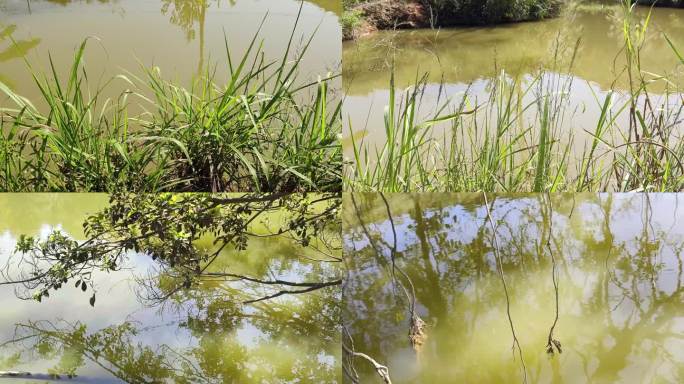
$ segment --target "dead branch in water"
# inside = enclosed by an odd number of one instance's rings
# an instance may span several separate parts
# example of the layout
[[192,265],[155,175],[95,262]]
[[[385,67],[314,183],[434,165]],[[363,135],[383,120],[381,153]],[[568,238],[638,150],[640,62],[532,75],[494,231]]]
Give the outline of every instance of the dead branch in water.
[[[416,296],[415,287],[411,279],[405,271],[400,267],[396,263],[398,251],[398,238],[396,228],[390,206],[384,194],[379,193],[385,205],[386,210],[391,227],[393,236],[392,244],[386,244],[390,251],[391,272],[391,276],[393,284],[401,289],[406,297],[408,305],[409,327],[408,338],[413,349],[417,353],[421,350],[427,337],[426,332],[426,322],[416,313]],[[382,258],[383,253],[378,245],[372,237],[365,223],[361,217],[360,210],[353,193],[351,198],[359,224],[361,228],[375,252],[377,256]],[[411,290],[407,289],[405,284],[396,277],[397,272],[401,275],[408,285]]]
[[[374,359],[366,354],[355,351],[353,340],[347,328],[343,325],[343,351],[347,356],[346,360],[347,364],[343,364],[343,370],[345,375],[350,379],[353,384],[360,384],[360,379],[354,365],[354,358],[361,358],[369,362],[374,368],[385,384],[392,384],[388,367],[379,363]],[[349,346],[344,340],[345,338],[349,340]]]
[[503,266],[496,235],[496,228],[493,221],[489,204],[486,193],[483,193],[488,221],[492,231],[492,243],[498,269],[503,286],[506,299],[506,311],[512,334],[513,340],[513,346],[512,346],[514,357],[516,346],[520,358],[523,375],[523,382],[527,384],[527,377],[526,368],[520,344],[516,334],[510,310],[510,299],[506,282],[503,270]]
[[555,316],[554,321],[550,329],[547,341],[546,352],[550,355],[554,355],[555,349],[559,354],[562,353],[562,346],[559,340],[555,339],[553,333],[558,322],[559,318],[559,291],[556,268],[556,262],[554,254],[551,248],[551,242],[553,234],[553,212],[550,197],[548,193],[541,196],[547,207],[549,218],[548,232],[546,242],[546,247],[552,262],[552,279],[554,287],[555,297]]
[[[396,268],[395,259],[396,261],[397,247],[398,241],[396,228],[390,206],[386,198],[383,193],[379,193],[385,205],[392,231],[393,237],[393,241],[391,249],[393,273],[394,275],[394,269],[398,270],[408,283],[410,285],[411,291],[409,306],[409,316],[410,320],[409,327],[409,340],[413,349],[416,353],[420,352],[427,338],[426,329],[426,323],[418,315],[415,308],[416,306],[416,297],[415,288],[409,276],[400,268]],[[404,287],[404,290],[408,298],[408,293]]]

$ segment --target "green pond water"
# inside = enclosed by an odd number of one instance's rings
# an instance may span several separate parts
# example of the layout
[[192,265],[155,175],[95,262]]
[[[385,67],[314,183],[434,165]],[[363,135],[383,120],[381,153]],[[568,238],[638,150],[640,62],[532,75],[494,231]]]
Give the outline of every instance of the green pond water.
[[[576,134],[579,147],[588,139],[584,130],[594,130],[601,110],[600,104],[610,90],[615,90],[618,96],[628,88],[624,47],[622,9],[613,1],[585,1],[579,6],[572,6],[559,18],[541,21],[480,27],[387,31],[383,31],[343,43],[343,71],[345,98],[345,113],[357,139],[365,135],[370,143],[382,143],[384,139],[383,110],[389,99],[389,79],[393,64],[398,88],[408,87],[425,74],[427,86],[421,100],[422,115],[427,116],[438,104],[438,95],[460,102],[466,91],[472,105],[486,103],[493,88],[493,80],[504,72],[509,81],[524,85],[544,71],[544,94],[568,93],[566,115],[561,127],[564,132]],[[682,65],[664,37],[665,33],[680,50],[684,50],[684,9],[654,8],[641,55],[642,70],[650,80],[660,75],[668,76],[670,83],[660,79],[649,86],[657,106],[668,103],[660,97],[667,87],[673,93],[679,92],[682,84]],[[638,7],[635,21],[644,24],[649,7]],[[349,128],[345,126],[345,154],[351,157]],[[536,86],[524,98],[524,104],[532,102],[539,94]],[[537,116],[534,106],[529,113],[531,125]],[[617,120],[618,125],[628,126],[627,118]],[[573,84],[570,89],[559,87],[569,83]],[[620,103],[615,101],[613,111],[617,111]],[[678,98],[672,103],[681,104]]]
[[[542,196],[488,195],[495,233],[491,228],[482,194],[387,195],[392,220],[380,195],[358,194],[354,196],[360,219],[348,194],[345,199],[344,242],[350,273],[342,295],[345,303],[343,322],[353,341],[354,351],[366,354],[389,368],[392,383],[524,383],[523,362],[528,383],[677,383],[684,382],[684,228],[679,221],[684,213],[684,201],[679,195],[553,195],[549,200]],[[415,291],[415,314],[426,323],[421,345],[414,348],[409,340],[411,283]],[[383,382],[366,360],[355,358],[354,366],[363,384]],[[547,354],[548,335],[557,315],[558,319],[551,338],[559,342],[563,353]],[[520,346],[514,346],[500,266],[505,280],[511,321]],[[391,251],[395,243],[392,221],[396,233],[395,272],[398,283],[392,283]],[[558,295],[554,288],[554,272]]]
[[[137,75],[141,74],[140,66],[150,67],[157,66],[165,78],[178,80],[181,85],[188,86],[203,66],[216,63],[217,80],[224,79],[227,74],[225,36],[233,57],[241,57],[264,17],[268,14],[265,24],[259,34],[267,61],[281,59],[296,19],[301,2],[294,0],[84,0],[0,0],[0,80],[31,100],[37,100],[39,93],[27,69],[23,57],[37,70],[44,71],[49,69],[49,55],[53,59],[58,73],[65,74],[72,62],[75,51],[84,39],[91,37],[85,58],[91,88],[111,77],[128,71]],[[342,9],[339,2],[331,0],[303,1],[302,14],[293,45],[294,51],[301,48],[308,37],[315,33],[309,53],[304,57],[301,67],[301,81],[315,80],[329,72],[339,73],[341,52],[339,44],[330,44],[341,40],[341,29],[338,19]],[[121,81],[112,86],[111,95],[129,86]]]
[[[148,291],[142,281],[163,288],[151,257],[131,253],[125,269],[114,273],[96,275],[97,301],[94,307],[89,306],[89,295],[70,283],[41,302],[21,300],[22,290],[19,286],[0,286],[0,371],[30,371],[38,380],[0,378],[1,383],[27,383],[46,382],[50,372],[75,372],[78,376],[72,379],[63,376],[58,382],[91,383],[141,382],[139,377],[147,377],[143,382],[195,383],[340,383],[339,297],[334,290],[325,290],[246,305],[239,304],[244,294],[262,295],[268,288],[206,282],[161,305],[146,299]],[[5,272],[17,265],[18,255],[13,251],[19,235],[45,236],[56,228],[78,239],[83,239],[82,224],[84,219],[107,205],[107,195],[67,194],[0,194],[0,264]],[[223,253],[215,266],[261,278],[317,279],[327,267],[310,261],[316,252],[301,249],[286,239],[272,238],[255,239],[246,251],[229,250]]]

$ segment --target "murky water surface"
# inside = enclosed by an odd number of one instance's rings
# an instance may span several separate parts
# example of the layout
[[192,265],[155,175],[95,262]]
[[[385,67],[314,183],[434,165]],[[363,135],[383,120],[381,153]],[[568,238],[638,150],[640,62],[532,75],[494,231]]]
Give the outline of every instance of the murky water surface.
[[[557,195],[546,201],[542,196],[488,196],[496,237],[491,229],[482,195],[388,195],[392,222],[379,195],[354,195],[361,219],[357,217],[350,197],[345,202],[345,245],[352,271],[344,292],[345,307],[344,322],[353,339],[355,349],[388,366],[393,383],[524,383],[523,362],[529,383],[672,383],[684,381],[684,230],[679,221],[684,213],[680,195]],[[424,332],[414,348],[409,339],[411,282],[416,295],[415,314],[425,322]],[[379,377],[367,362],[357,358],[354,363],[363,383],[381,383]],[[392,281],[391,250],[395,244],[392,221],[396,232],[395,274],[408,293]],[[553,346],[553,355],[547,353],[550,331],[557,313],[558,319],[550,339],[558,341],[562,354]],[[514,345],[506,303],[523,357]],[[554,269],[558,295],[554,287]]]
[[[89,306],[90,293],[85,293],[70,283],[40,302],[18,299],[13,286],[0,286],[0,371],[29,371],[40,381],[12,378],[0,378],[1,383],[22,383],[45,382],[51,372],[75,372],[78,376],[69,380],[63,375],[59,382],[110,383],[132,382],[131,377],[146,377],[147,382],[235,383],[310,383],[339,382],[341,368],[339,363],[338,296],[324,291],[247,305],[240,305],[240,286],[207,282],[160,306],[147,299],[149,292],[142,281],[163,287],[150,256],[131,254],[125,270],[108,274],[100,273],[94,278],[98,299],[94,307]],[[83,239],[82,224],[87,215],[95,213],[107,205],[106,195],[33,194],[0,195],[0,266],[5,267],[19,256],[13,251],[19,235],[45,236],[56,228],[78,239]],[[228,250],[218,261],[217,269],[229,267],[233,271],[263,278],[269,277],[315,279],[322,270],[307,261],[308,255],[286,240],[270,238],[251,243],[247,251]],[[250,288],[245,293],[260,295],[264,288]]]
[[[129,72],[137,75],[141,74],[141,66],[147,67],[158,66],[165,78],[176,79],[181,85],[188,86],[204,65],[216,65],[217,79],[224,79],[227,72],[225,36],[233,57],[240,57],[257,31],[263,17],[267,17],[258,37],[263,40],[266,60],[281,59],[298,13],[300,2],[291,0],[0,0],[0,80],[31,100],[37,100],[39,95],[23,59],[26,58],[34,69],[44,71],[49,69],[49,56],[53,60],[58,73],[66,75],[77,48],[84,39],[91,37],[85,58],[91,88],[115,75]],[[340,44],[332,44],[341,40],[341,28],[338,20],[341,10],[340,3],[332,0],[304,1],[301,17],[293,45],[295,51],[303,46],[305,39],[315,33],[310,49],[301,66],[302,80],[310,80],[340,70]]]

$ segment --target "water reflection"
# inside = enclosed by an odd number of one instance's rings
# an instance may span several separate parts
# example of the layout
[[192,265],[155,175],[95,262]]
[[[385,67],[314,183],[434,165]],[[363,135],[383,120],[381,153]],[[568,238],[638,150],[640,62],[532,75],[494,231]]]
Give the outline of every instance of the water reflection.
[[[22,58],[26,57],[36,70],[49,70],[48,53],[52,58],[59,73],[68,69],[72,62],[75,47],[89,36],[97,36],[99,48],[94,46],[85,54],[89,70],[105,78],[129,71],[136,73],[141,64],[146,67],[159,66],[166,74],[177,78],[182,85],[189,86],[193,77],[208,64],[225,61],[226,49],[224,37],[228,37],[229,48],[234,55],[244,52],[255,34],[263,17],[268,14],[268,21],[261,32],[267,60],[280,59],[302,3],[295,0],[225,0],[94,0],[90,1],[62,0],[34,0],[29,3],[22,0],[0,0],[0,29],[13,24],[12,37],[18,42],[32,42],[32,52],[27,51],[25,43],[11,49],[14,56],[2,64],[0,72],[6,79],[11,79],[13,88],[33,101],[40,96]],[[303,61],[303,72],[315,79],[339,68],[341,53],[339,46],[329,42],[341,40],[341,28],[337,19],[341,11],[336,1],[304,1],[298,32],[295,36],[294,48],[302,47],[302,39],[316,33],[311,48],[318,55],[309,55]],[[218,76],[226,76],[226,65],[219,65],[214,68]],[[4,45],[11,47],[10,41],[0,38],[0,50]]]
[[[132,253],[123,269],[112,272],[95,272],[93,279],[98,293],[97,304],[93,306],[88,302],[89,293],[70,282],[40,302],[19,300],[12,286],[0,285],[0,370],[32,372],[32,380],[0,377],[0,382],[32,382],[36,379],[51,380],[58,376],[68,382],[121,383],[155,382],[182,383],[272,382],[331,383],[340,382],[339,347],[339,300],[335,290],[320,290],[304,295],[291,295],[244,305],[245,299],[259,297],[272,290],[259,286],[209,279],[190,289],[181,290],[163,302],[154,299],[157,294],[172,291],[171,274],[161,273],[148,255]],[[78,239],[85,239],[82,224],[85,218],[101,211],[109,203],[106,195],[13,194],[0,196],[0,264],[4,266],[13,257],[19,234],[24,234],[44,237],[58,229]],[[290,238],[266,236],[261,222],[253,229],[256,237],[247,250],[226,249],[212,266],[216,271],[229,270],[263,279],[288,278],[314,281],[332,272],[327,264],[313,261],[321,258],[320,250],[304,249]],[[196,244],[200,248],[212,246],[212,239],[204,238]],[[266,219],[270,225],[286,219],[275,214]]]
[[[24,40],[14,40],[12,34],[16,31],[17,27],[16,25],[12,25],[4,26],[0,23],[0,63],[2,63],[24,57],[27,53],[40,44],[40,39],[36,38]],[[15,86],[11,80],[0,72],[0,81],[11,87]]]
[[[527,382],[659,383],[684,381],[684,309],[681,305],[684,292],[684,231],[677,221],[684,213],[677,195],[556,195],[547,200],[545,196],[489,196],[492,223],[497,230],[492,232],[482,194],[444,195],[435,194],[387,196],[390,213],[379,195],[368,194],[346,199],[345,244],[351,271],[344,290],[344,322],[356,349],[388,367],[394,383],[424,382],[435,383],[470,382],[505,383],[524,382],[525,372]],[[411,344],[411,295],[415,289],[415,315],[426,322],[422,345]],[[352,360],[362,382],[383,382],[369,363],[358,357]],[[562,353],[554,346],[552,355],[547,350],[550,339],[557,340]],[[521,354],[512,336],[512,328],[518,338]],[[559,321],[550,333],[557,312]],[[554,277],[558,286],[558,300],[555,294]]]
[[[185,32],[188,40],[193,40],[195,37],[195,23],[198,23],[199,45],[199,57],[198,72],[201,71],[204,65],[205,32],[206,14],[209,7],[209,1],[205,0],[195,0],[191,1],[179,0],[162,0],[162,14],[170,14],[170,21],[174,24],[180,26]],[[235,6],[235,1],[231,0],[230,4]]]

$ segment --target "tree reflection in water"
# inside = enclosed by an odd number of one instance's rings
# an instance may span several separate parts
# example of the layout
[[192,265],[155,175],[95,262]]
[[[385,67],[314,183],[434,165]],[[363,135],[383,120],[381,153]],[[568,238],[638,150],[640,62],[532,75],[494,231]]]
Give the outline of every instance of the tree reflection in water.
[[[166,325],[189,331],[195,341],[193,347],[179,348],[165,344],[149,345],[139,340],[155,330],[133,322],[114,325],[101,330],[89,330],[86,324],[76,323],[40,321],[18,324],[15,339],[10,343],[18,350],[0,362],[0,366],[12,366],[36,359],[56,361],[55,366],[46,373],[62,378],[75,377],[87,361],[96,364],[116,378],[128,383],[208,383],[279,382],[328,383],[338,382],[340,366],[334,361],[326,360],[324,356],[335,356],[339,343],[336,332],[338,321],[336,301],[329,297],[312,296],[302,300],[306,303],[297,309],[273,303],[263,305],[245,314],[237,303],[226,298],[205,303],[206,307],[187,312],[185,318]],[[255,344],[246,346],[236,338],[236,331],[247,322],[263,334]]]
[[[2,271],[1,288],[14,287],[19,298],[39,300],[45,314],[17,324],[12,340],[0,340],[0,370],[26,370],[88,382],[105,382],[112,377],[128,383],[231,383],[264,382],[332,383],[340,381],[339,346],[339,279],[337,266],[341,260],[339,195],[272,194],[268,195],[174,194],[144,195],[120,194],[111,196],[108,206],[84,220],[85,241],[76,241],[56,227],[40,237],[20,236],[15,240],[17,252],[11,256],[0,254],[7,262]],[[95,326],[88,318],[114,315],[107,306],[121,300],[136,301],[141,305],[122,322],[106,321],[107,327]],[[84,302],[95,314],[69,314],[70,320],[60,320],[54,302],[66,297]],[[131,274],[131,268],[139,272],[130,291],[102,287],[110,273]],[[107,371],[108,375],[91,376],[87,373]],[[152,265],[138,270],[135,263]],[[0,333],[13,325],[4,323]]]
[[[386,196],[393,216],[391,221],[381,195],[375,194],[355,194],[356,211],[350,195],[345,200],[344,238],[346,262],[350,271],[343,290],[344,303],[343,324],[348,333],[344,363],[345,376],[353,382],[384,382],[372,364],[357,356],[350,356],[350,346],[388,368],[393,383],[423,382],[436,383],[470,382],[475,383],[543,382],[642,383],[684,382],[684,341],[683,270],[684,228],[677,220],[684,215],[676,195],[538,195],[526,196],[488,195],[491,223],[483,194],[435,194]],[[407,275],[415,289],[417,313],[427,323],[425,345],[417,352],[410,346],[410,304],[393,274],[392,259]],[[520,344],[512,351],[512,327]],[[397,246],[393,245],[394,230],[397,234]],[[502,281],[508,286],[508,299]]]
[[[8,25],[6,26],[0,23],[0,64],[8,61],[25,57],[27,53],[40,44],[40,39],[36,38],[15,40],[12,35],[16,30],[16,25]],[[0,74],[0,82],[1,82],[13,87],[13,82],[1,73]]]

